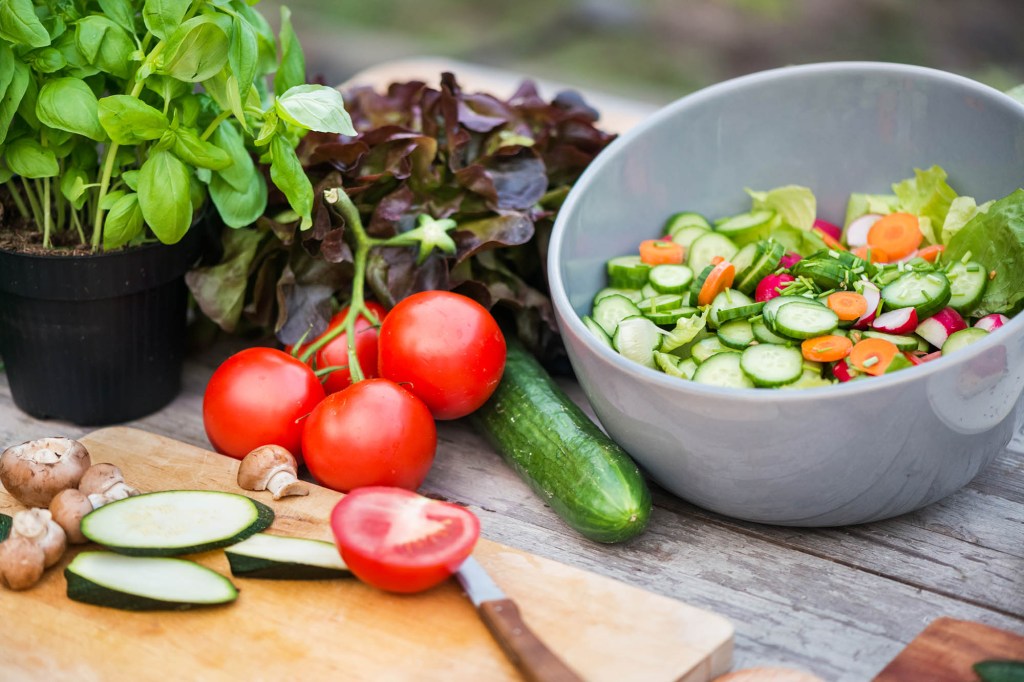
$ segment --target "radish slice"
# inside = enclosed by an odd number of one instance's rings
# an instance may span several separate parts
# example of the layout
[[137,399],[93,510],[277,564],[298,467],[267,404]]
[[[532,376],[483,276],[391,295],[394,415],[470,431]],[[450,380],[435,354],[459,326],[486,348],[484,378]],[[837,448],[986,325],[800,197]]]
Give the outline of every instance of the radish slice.
[[996,313],[994,313],[981,318],[973,326],[991,332],[999,328],[1009,322],[1009,318],[1004,315]]
[[764,277],[757,285],[755,291],[755,300],[758,302],[765,302],[780,295],[779,288],[789,282],[796,281],[794,276],[787,274],[772,274]]
[[813,224],[813,227],[820,229],[836,240],[839,241],[842,235],[842,229],[838,226],[830,222],[820,219],[816,219]]
[[780,261],[780,266],[786,268],[790,268],[802,259],[802,256],[798,253],[790,251],[785,254]]
[[916,333],[927,341],[934,347],[941,349],[950,335],[968,327],[962,317],[954,309],[947,307],[937,313],[933,316],[921,322],[916,329]]
[[868,242],[868,234],[872,226],[883,216],[880,214],[869,213],[861,216],[851,222],[846,231],[846,243],[850,249],[866,245]]
[[855,376],[845,358],[836,362],[832,367],[832,371],[835,378],[841,382],[847,382],[853,379]]
[[876,317],[871,324],[873,328],[879,331],[887,333],[901,335],[909,333],[916,329],[918,325],[918,316],[915,307],[905,307],[884,313]]
[[859,289],[859,293],[864,296],[867,301],[867,311],[854,323],[853,327],[859,329],[864,329],[869,327],[874,320],[881,300],[880,294],[880,290],[875,284],[868,282],[864,282]]
[[922,363],[924,363],[932,361],[941,358],[942,356],[941,350],[921,356],[920,359]]

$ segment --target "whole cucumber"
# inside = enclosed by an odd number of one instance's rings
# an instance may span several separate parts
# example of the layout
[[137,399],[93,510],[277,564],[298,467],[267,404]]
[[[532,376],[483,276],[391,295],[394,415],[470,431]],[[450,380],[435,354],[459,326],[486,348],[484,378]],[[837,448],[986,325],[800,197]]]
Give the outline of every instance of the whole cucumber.
[[652,506],[650,492],[637,466],[625,451],[601,431],[552,379],[535,358],[516,339],[510,338],[505,369],[500,385],[487,403],[474,413],[474,423],[519,475],[566,523],[589,539],[604,543],[622,542],[636,536],[646,527]]

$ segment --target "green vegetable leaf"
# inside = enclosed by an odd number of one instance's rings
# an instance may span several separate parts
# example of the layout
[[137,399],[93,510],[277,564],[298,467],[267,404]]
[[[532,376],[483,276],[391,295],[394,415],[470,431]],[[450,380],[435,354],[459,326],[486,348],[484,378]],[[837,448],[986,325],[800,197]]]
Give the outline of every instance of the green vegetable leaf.
[[783,244],[787,251],[793,251],[805,257],[828,248],[819,235],[812,230],[803,230],[788,224],[781,224],[771,230],[769,237]]
[[782,219],[785,223],[804,231],[810,231],[813,226],[817,211],[816,200],[812,191],[806,187],[794,185],[789,185],[766,191],[758,191],[746,190],[753,200],[753,210],[774,210]]
[[0,42],[0,98],[5,94],[13,79],[15,66],[15,58],[14,53],[10,46],[6,43]]
[[995,274],[990,279],[981,302],[971,314],[981,316],[992,313],[1001,313],[1011,317],[1024,307],[1024,227],[1024,189],[1019,189],[1006,197],[992,203],[987,212],[977,214],[951,237],[946,250],[946,257],[949,262],[955,262],[970,253],[971,260],[981,263],[987,271]]
[[231,164],[217,173],[221,179],[227,183],[238,192],[245,192],[253,186],[259,174],[248,150],[245,143],[245,139],[232,122],[226,120],[217,128],[212,137],[213,143],[228,154],[231,160]]
[[259,46],[256,32],[250,24],[239,16],[233,19],[231,30],[232,34],[231,47],[229,53],[229,63],[232,73],[236,77],[241,89],[247,91],[252,84],[257,74],[259,65]]
[[847,205],[844,227],[848,227],[853,220],[870,213],[885,215],[895,211],[899,199],[894,195],[852,193]]
[[144,230],[144,220],[139,201],[138,193],[128,193],[120,197],[109,210],[104,223],[103,237],[104,249],[108,250],[118,248],[141,236]]
[[39,92],[36,104],[36,115],[44,125],[86,137],[96,141],[102,141],[107,138],[98,116],[98,104],[96,96],[85,82],[74,78],[59,78],[45,83]]
[[354,136],[356,133],[349,115],[345,109],[343,97],[340,92],[332,88],[320,85],[300,85],[291,88],[276,100],[275,108],[279,116],[286,121],[303,129]]
[[149,31],[161,39],[167,39],[182,23],[188,9],[191,4],[191,0],[145,0],[142,10],[142,14],[144,22]]
[[132,38],[125,30],[109,19],[99,15],[89,15],[78,21],[76,31],[77,46],[88,62],[103,71],[121,78],[128,78],[136,47]]
[[293,210],[301,217],[300,230],[306,230],[312,226],[313,188],[292,146],[283,135],[275,135],[271,143],[271,180],[284,194]]
[[98,101],[98,116],[100,124],[112,140],[122,145],[136,145],[145,141],[159,139],[169,127],[169,122],[162,112],[136,98],[126,95],[112,95]]
[[98,3],[104,14],[122,28],[132,34],[135,34],[135,9],[133,8],[130,0],[98,0]]
[[186,274],[186,282],[203,313],[227,331],[234,332],[243,310],[251,268],[264,234],[255,230],[231,230],[223,232],[222,241],[225,254],[216,266],[196,269]]
[[232,159],[228,153],[211,143],[203,140],[192,130],[185,128],[180,128],[175,131],[175,140],[172,150],[183,161],[195,167],[216,170],[224,170],[232,164]]
[[211,18],[201,16],[189,20],[177,28],[169,38],[156,70],[160,74],[169,75],[186,82],[200,82],[210,79],[223,69],[228,60],[230,41],[224,31]]
[[159,151],[152,154],[140,169],[138,194],[141,210],[146,222],[160,241],[166,244],[176,243],[184,236],[192,222],[192,207],[189,168],[169,151]]
[[280,96],[293,87],[304,84],[306,80],[306,69],[305,58],[300,44],[291,23],[291,11],[286,7],[281,7],[280,50],[280,63],[274,78],[274,90],[276,95]]
[[244,0],[232,0],[230,5],[234,11],[248,23],[256,33],[259,51],[258,74],[268,74],[274,72],[277,68],[277,52],[275,35],[272,28],[263,15],[254,9]]
[[255,223],[263,214],[266,208],[268,193],[266,181],[261,174],[255,172],[251,185],[243,190],[236,189],[219,174],[214,174],[209,186],[210,196],[222,219],[227,226],[234,228],[243,228]]
[[88,178],[84,170],[73,166],[68,168],[61,174],[60,189],[63,196],[73,205],[76,210],[81,209],[84,205],[88,197],[86,193]]
[[137,192],[138,190],[138,184],[140,172],[137,170],[133,170],[129,171],[122,172],[121,178],[131,190]]
[[10,84],[0,99],[0,145],[6,140],[12,123],[32,80],[30,70],[25,64],[19,62],[14,65],[13,75]]
[[17,45],[25,45],[36,48],[49,46],[51,42],[49,34],[35,13],[35,9],[32,0],[3,0],[0,4],[0,38],[4,39]]
[[947,173],[937,165],[925,171],[915,168],[915,177],[893,184],[893,190],[898,199],[897,211],[909,213],[929,218],[933,226],[943,226],[952,201],[957,197],[957,193],[946,182]]
[[979,212],[987,212],[993,202],[987,202],[978,207],[974,198],[967,196],[960,196],[952,201],[944,223],[942,227],[941,242],[945,244]]
[[48,74],[57,72],[66,66],[67,62],[62,52],[54,47],[47,47],[32,52],[26,55],[26,59],[31,63],[33,69],[40,73]]
[[24,178],[45,178],[58,176],[59,171],[59,165],[53,151],[45,148],[35,139],[27,138],[19,138],[10,144],[5,151],[5,160],[10,170]]
[[710,307],[704,309],[703,314],[680,318],[677,322],[675,328],[662,338],[661,348],[662,352],[671,352],[693,341],[706,327]]
[[417,228],[399,234],[386,241],[385,246],[418,246],[417,265],[422,265],[433,251],[437,249],[448,255],[455,255],[457,246],[448,232],[458,226],[457,221],[450,219],[437,220],[428,214],[419,216]]

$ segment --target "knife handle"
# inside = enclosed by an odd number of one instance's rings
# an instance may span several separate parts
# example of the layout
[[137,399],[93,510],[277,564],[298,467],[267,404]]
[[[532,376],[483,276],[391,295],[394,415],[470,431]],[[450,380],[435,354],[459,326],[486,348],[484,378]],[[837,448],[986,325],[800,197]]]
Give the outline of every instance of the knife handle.
[[510,599],[483,601],[478,608],[482,619],[509,659],[529,682],[582,682],[582,678],[573,671],[544,644],[525,624],[515,603]]

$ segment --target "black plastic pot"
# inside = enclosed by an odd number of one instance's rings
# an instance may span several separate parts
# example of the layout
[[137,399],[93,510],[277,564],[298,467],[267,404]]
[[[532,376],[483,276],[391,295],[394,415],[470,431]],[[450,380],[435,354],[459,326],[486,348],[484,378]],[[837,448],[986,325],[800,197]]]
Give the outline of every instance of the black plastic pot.
[[31,416],[42,419],[61,419],[81,425],[101,425],[127,421],[152,413],[169,403],[180,391],[186,327],[187,291],[183,275],[195,262],[206,241],[206,223],[198,223],[178,245],[154,244],[115,253],[80,256],[39,256],[0,251],[0,351],[15,404]]

